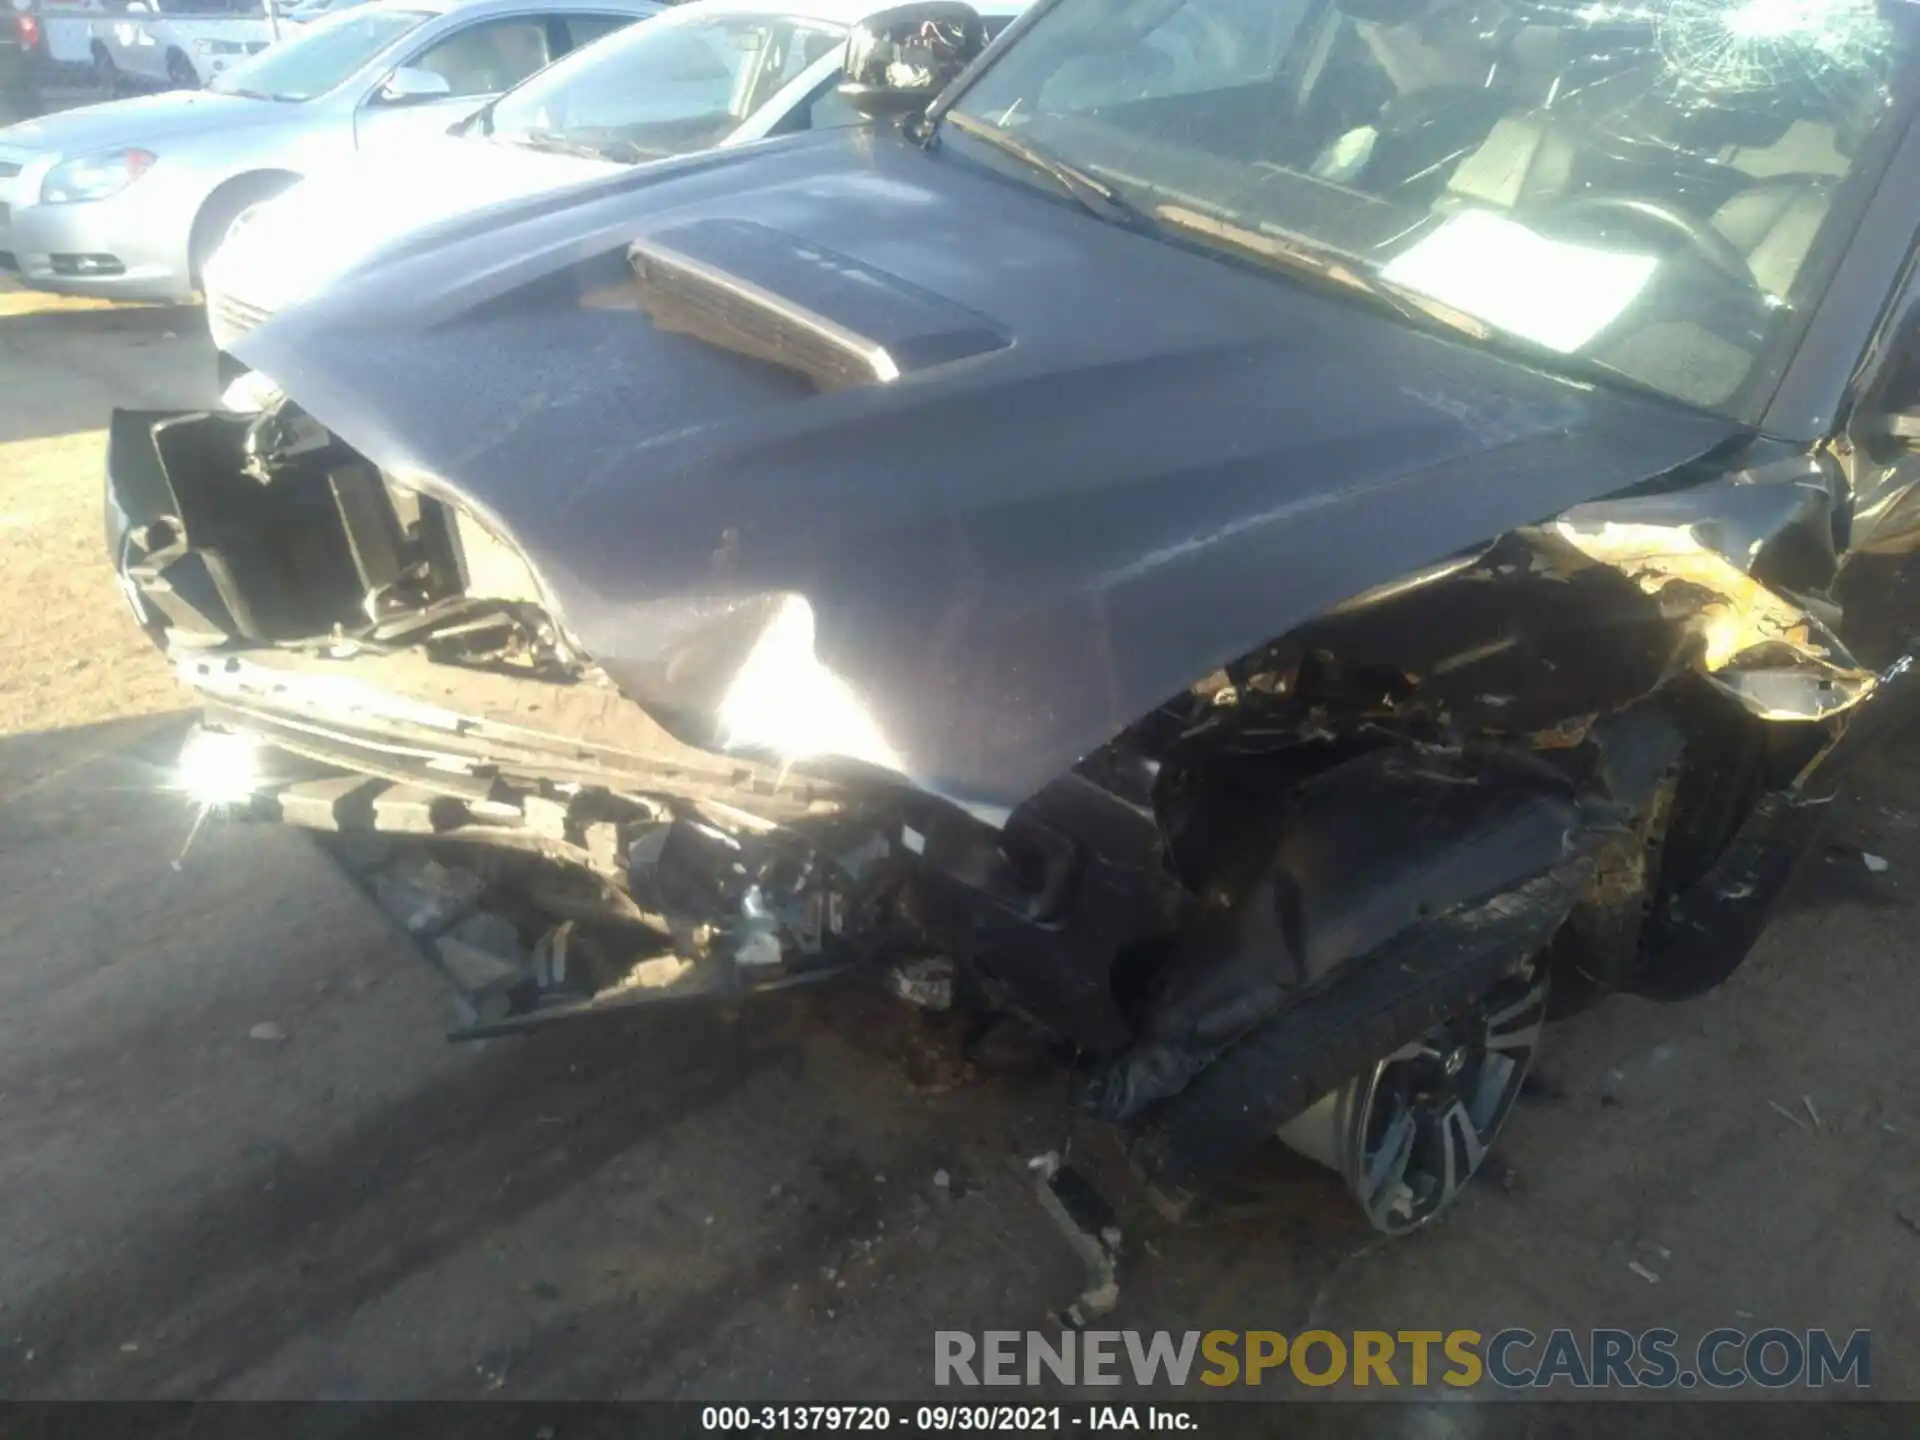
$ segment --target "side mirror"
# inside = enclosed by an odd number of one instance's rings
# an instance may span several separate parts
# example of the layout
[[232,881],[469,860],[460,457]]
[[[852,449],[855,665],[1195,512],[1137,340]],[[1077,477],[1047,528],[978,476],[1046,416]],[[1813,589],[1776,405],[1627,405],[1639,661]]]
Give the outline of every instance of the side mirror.
[[413,67],[402,66],[395,69],[377,93],[380,103],[390,105],[404,105],[448,97],[451,93],[451,87],[446,77],[436,72]]
[[968,5],[955,0],[919,0],[872,14],[854,26],[848,38],[844,75],[837,92],[855,111],[870,119],[901,117],[921,111],[986,47],[987,40],[982,18]]

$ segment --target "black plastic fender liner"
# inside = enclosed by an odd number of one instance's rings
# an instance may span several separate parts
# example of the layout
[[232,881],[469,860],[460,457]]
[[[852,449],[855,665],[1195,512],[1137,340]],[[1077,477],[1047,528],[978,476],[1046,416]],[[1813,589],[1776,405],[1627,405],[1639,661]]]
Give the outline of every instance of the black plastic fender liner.
[[1551,940],[1590,883],[1595,865],[1590,854],[1583,853],[1495,898],[1453,912],[1404,934],[1372,957],[1346,970],[1309,1001],[1287,1009],[1247,1035],[1170,1099],[1146,1114],[1129,1139],[1130,1158],[1162,1204],[1177,1210],[1211,1182],[1225,1178],[1284,1124],[1319,1098],[1476,999]]
[[1410,935],[1455,912],[1477,908],[1595,849],[1600,835],[1621,832],[1625,816],[1605,796],[1581,792],[1570,774],[1527,752],[1495,746],[1456,756],[1386,746],[1325,771],[1293,791],[1272,836],[1249,840],[1246,859],[1222,874],[1179,940],[1167,983],[1147,1013],[1136,1044],[1091,1076],[1080,1096],[1085,1109],[1110,1120],[1127,1120],[1177,1092],[1248,1034],[1290,1006],[1318,1010],[1323,992],[1349,966],[1370,967]]

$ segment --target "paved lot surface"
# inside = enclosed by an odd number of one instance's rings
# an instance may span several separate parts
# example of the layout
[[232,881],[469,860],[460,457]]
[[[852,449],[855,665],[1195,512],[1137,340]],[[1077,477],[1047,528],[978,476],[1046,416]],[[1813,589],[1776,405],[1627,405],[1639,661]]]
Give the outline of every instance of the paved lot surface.
[[[1068,1141],[1099,1161],[1104,1140],[1067,1119],[1057,1080],[1011,1082],[969,1074],[936,1028],[881,1001],[823,996],[728,1016],[644,1018],[465,1048],[440,1043],[446,1000],[300,835],[213,825],[177,867],[188,815],[159,788],[186,702],[125,615],[99,547],[101,428],[108,407],[208,401],[211,359],[196,311],[101,309],[0,292],[0,1107],[0,1393],[16,1396],[592,1396],[833,1399],[926,1396],[935,1328],[1029,1328],[1077,1290],[1077,1267],[1030,1197],[1021,1159]],[[1615,1000],[1557,1027],[1539,1088],[1502,1141],[1502,1173],[1427,1235],[1374,1245],[1329,1179],[1284,1171],[1257,1188],[1247,1212],[1182,1229],[1136,1220],[1116,1326],[1174,1329],[1628,1326],[1872,1328],[1877,1393],[1920,1399],[1920,964],[1920,740],[1909,736],[1859,777],[1787,910],[1728,987],[1686,1006]]]

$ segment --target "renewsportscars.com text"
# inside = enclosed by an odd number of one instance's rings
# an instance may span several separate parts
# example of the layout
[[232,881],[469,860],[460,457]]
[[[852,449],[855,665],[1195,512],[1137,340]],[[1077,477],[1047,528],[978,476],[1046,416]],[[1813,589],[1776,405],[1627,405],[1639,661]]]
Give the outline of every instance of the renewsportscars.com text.
[[1871,1388],[1871,1332],[1765,1327],[1750,1331],[1720,1327],[1689,1342],[1672,1329],[1554,1329],[1542,1335],[1518,1327],[1485,1334],[1476,1330],[1307,1331],[1289,1335],[1274,1331],[1136,1331],[935,1333],[934,1380],[940,1386],[1102,1385],[1244,1387],[1295,1382],[1308,1386],[1419,1387],[1434,1383],[1457,1387],[1610,1389]]

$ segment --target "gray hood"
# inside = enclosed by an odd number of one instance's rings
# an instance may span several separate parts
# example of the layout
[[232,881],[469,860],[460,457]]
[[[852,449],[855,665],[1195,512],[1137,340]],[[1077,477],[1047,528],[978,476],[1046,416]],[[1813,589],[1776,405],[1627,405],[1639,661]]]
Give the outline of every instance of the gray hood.
[[[239,342],[236,353],[387,471],[484,516],[528,556],[564,626],[634,697],[682,711],[705,709],[768,632],[811,643],[828,700],[857,714],[900,770],[928,789],[987,806],[1011,806],[1186,685],[1365,588],[1692,460],[1741,433],[1731,421],[1554,377],[1300,284],[1108,225],[956,156],[846,132],[613,177],[435,229]],[[887,351],[896,379],[841,364],[865,344]]]

